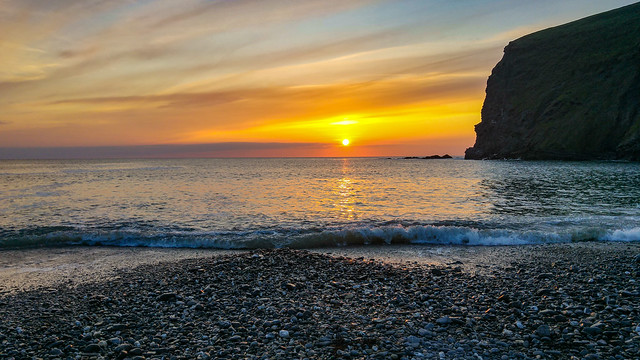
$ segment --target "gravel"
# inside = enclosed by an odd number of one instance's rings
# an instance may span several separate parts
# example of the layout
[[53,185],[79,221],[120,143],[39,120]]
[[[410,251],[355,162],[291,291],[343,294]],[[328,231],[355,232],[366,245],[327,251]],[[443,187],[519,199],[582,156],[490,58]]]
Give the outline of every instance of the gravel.
[[0,358],[82,359],[87,358],[124,359],[331,359],[335,358],[354,359],[627,359],[640,358],[640,267],[636,260],[640,247],[633,244],[626,246],[534,246],[505,248],[505,262],[474,272],[456,265],[392,264],[370,259],[334,256],[299,250],[264,250],[166,262],[123,270],[114,279],[22,291],[0,296]]

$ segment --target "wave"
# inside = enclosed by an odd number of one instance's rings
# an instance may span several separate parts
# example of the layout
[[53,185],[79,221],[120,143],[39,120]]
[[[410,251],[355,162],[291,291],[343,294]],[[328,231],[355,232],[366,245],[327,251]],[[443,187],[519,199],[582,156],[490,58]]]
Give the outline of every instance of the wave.
[[640,227],[630,229],[622,230],[616,230],[612,232],[607,234],[602,240],[611,241],[632,242],[630,241],[640,241]]
[[407,244],[481,246],[500,246],[574,242],[585,241],[640,241],[640,228],[609,230],[592,228],[556,231],[525,231],[509,229],[483,229],[467,226],[441,225],[416,225],[406,226],[396,224],[392,225],[372,225],[324,229],[262,229],[250,231],[199,231],[188,229],[129,229],[120,227],[116,229],[96,229],[90,230],[65,226],[15,230],[0,230],[0,248],[19,248],[65,246],[112,246],[135,247],[193,248],[239,249],[274,248],[317,248],[326,247]]

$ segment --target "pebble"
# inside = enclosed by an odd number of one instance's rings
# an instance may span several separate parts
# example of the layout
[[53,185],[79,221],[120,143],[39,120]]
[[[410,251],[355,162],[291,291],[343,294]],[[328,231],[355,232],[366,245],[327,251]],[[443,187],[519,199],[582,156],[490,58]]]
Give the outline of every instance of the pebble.
[[88,353],[96,353],[100,352],[101,349],[99,345],[95,344],[89,344],[83,348],[83,352]]
[[172,292],[168,292],[170,293],[164,293],[158,296],[157,299],[160,301],[176,301],[177,297],[177,294]]
[[541,325],[536,329],[536,334],[542,337],[550,337],[551,335],[551,330],[549,326],[545,324]]
[[592,355],[604,359],[638,358],[640,329],[640,298],[637,287],[638,268],[628,261],[628,246],[640,251],[640,245],[628,244],[606,246],[596,243],[499,248],[510,276],[500,276],[505,269],[498,264],[470,271],[431,265],[395,265],[361,259],[339,258],[310,252],[284,249],[262,250],[141,267],[121,274],[119,279],[101,283],[87,283],[72,287],[61,286],[55,291],[37,291],[12,295],[0,294],[0,358],[82,358],[99,356],[106,359],[174,358],[179,359],[303,358],[434,359],[584,358]]
[[594,327],[596,326],[592,327],[586,327],[582,329],[582,332],[588,335],[593,336],[597,335],[603,332],[603,330],[598,327]]

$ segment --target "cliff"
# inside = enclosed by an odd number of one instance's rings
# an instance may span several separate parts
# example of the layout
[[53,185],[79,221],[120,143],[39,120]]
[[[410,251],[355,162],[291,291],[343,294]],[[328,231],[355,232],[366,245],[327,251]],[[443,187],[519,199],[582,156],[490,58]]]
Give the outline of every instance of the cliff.
[[511,42],[505,47],[503,59],[495,66],[487,82],[486,96],[481,115],[481,121],[475,128],[477,136],[475,146],[466,150],[465,159],[500,159],[504,158],[585,160],[590,159],[617,159],[640,160],[640,2],[628,6],[534,33]]

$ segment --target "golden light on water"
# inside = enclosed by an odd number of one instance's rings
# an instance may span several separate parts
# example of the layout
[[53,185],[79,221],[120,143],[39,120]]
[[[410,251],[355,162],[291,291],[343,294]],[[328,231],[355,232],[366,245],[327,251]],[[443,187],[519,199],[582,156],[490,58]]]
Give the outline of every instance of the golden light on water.
[[344,146],[348,146],[350,143],[349,139],[343,139],[342,141],[342,145]]

